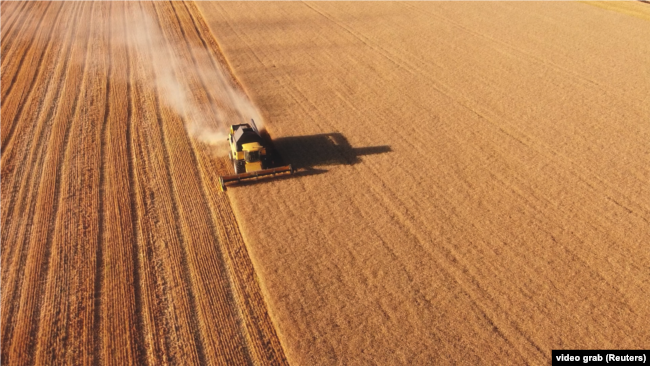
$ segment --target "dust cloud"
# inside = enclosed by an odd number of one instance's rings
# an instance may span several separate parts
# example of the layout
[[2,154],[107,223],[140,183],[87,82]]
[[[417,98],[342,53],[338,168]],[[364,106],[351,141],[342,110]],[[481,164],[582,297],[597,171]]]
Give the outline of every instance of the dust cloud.
[[187,132],[192,138],[211,147],[211,151],[217,155],[225,155],[229,149],[226,140],[230,125],[240,123],[249,123],[253,118],[258,128],[263,129],[264,122],[259,111],[251,100],[234,85],[228,73],[203,44],[197,45],[188,43],[183,35],[163,31],[164,24],[159,23],[156,14],[145,9],[135,9],[125,15],[111,15],[111,24],[112,34],[108,39],[112,42],[124,47],[129,54],[142,53],[137,67],[141,68],[145,80],[140,80],[145,87],[154,89],[160,97],[160,102],[168,107],[183,118]]
[[[218,152],[225,152],[225,141],[231,124],[249,122],[252,118],[261,129],[263,122],[259,111],[246,95],[235,87],[223,66],[213,58],[205,47],[188,44],[183,38],[179,39],[166,38],[159,25],[150,14],[137,8],[128,9],[126,19],[114,19],[118,22],[125,21],[125,26],[121,28],[127,31],[126,37],[116,37],[125,40],[125,46],[130,50],[149,48],[150,56],[143,68],[151,70],[145,83],[157,90],[163,102],[184,118],[188,133],[194,138],[213,147]],[[184,50],[183,54],[178,54],[176,50]]]
[[[103,54],[94,47],[88,58],[74,62],[108,62],[122,52],[133,55],[138,53],[137,75],[131,70],[113,68],[110,77],[113,82],[139,83],[158,96],[161,104],[171,109],[183,119],[188,134],[196,140],[210,146],[213,153],[219,156],[227,153],[226,137],[231,124],[248,123],[253,119],[259,129],[264,129],[264,122],[259,111],[246,94],[233,83],[230,74],[204,44],[189,44],[182,33],[163,27],[158,17],[154,12],[135,5],[122,6],[113,4],[108,21],[108,27],[96,28],[92,30],[108,43],[106,50],[112,54]],[[11,34],[30,44],[43,29],[51,29],[49,37],[58,37],[62,40],[71,36],[52,16],[44,16],[23,3],[18,10],[16,5],[10,4],[0,16],[2,23],[20,23],[29,18],[42,18],[46,25],[38,30],[28,21],[19,33]]]

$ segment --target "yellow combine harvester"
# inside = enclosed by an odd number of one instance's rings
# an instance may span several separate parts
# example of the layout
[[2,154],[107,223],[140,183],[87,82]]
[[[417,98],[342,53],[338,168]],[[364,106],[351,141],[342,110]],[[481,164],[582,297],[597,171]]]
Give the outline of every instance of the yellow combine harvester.
[[233,165],[235,173],[234,175],[223,176],[219,178],[221,190],[225,191],[228,182],[238,181],[283,173],[293,173],[292,165],[276,166],[277,156],[272,150],[270,138],[264,138],[260,133],[252,119],[250,124],[240,124],[231,126],[228,140],[230,147],[229,156]]

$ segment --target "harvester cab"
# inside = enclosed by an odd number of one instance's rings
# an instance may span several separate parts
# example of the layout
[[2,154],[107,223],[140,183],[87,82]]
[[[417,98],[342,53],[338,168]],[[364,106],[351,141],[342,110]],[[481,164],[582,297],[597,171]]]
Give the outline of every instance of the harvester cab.
[[270,138],[268,142],[260,133],[252,119],[250,124],[240,124],[231,126],[228,140],[230,147],[229,155],[230,159],[233,164],[235,174],[220,177],[220,186],[222,191],[226,191],[226,183],[248,179],[257,179],[264,176],[273,175],[283,173],[293,173],[292,165],[280,166],[275,166],[275,160],[272,155]]
[[257,171],[265,169],[267,160],[266,157],[267,153],[263,145],[263,140],[257,129],[248,124],[231,125],[228,141],[230,146],[230,151],[229,155],[234,167],[235,174]]

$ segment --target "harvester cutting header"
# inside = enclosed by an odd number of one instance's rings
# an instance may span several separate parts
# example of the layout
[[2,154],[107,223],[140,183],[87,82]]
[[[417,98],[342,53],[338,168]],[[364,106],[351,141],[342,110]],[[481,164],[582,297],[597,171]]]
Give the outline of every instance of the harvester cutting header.
[[250,124],[239,124],[231,126],[228,140],[230,147],[229,155],[230,159],[233,164],[235,174],[219,177],[222,192],[226,190],[226,183],[248,179],[256,179],[260,177],[284,173],[293,173],[292,165],[277,166],[277,155],[272,149],[272,144],[269,138],[264,138],[257,128],[255,123],[252,119]]

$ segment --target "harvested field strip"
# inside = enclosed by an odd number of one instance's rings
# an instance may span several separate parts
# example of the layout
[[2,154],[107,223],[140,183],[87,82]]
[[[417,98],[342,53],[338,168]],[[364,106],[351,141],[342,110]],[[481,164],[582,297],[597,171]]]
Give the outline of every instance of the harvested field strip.
[[[51,257],[47,275],[47,281],[37,336],[36,363],[43,364],[53,359],[64,360],[71,363],[78,359],[85,363],[93,362],[92,354],[85,353],[77,354],[71,350],[82,349],[85,345],[94,348],[93,323],[95,318],[92,306],[85,305],[94,303],[95,265],[99,231],[98,222],[82,212],[97,212],[99,200],[98,190],[101,171],[101,139],[102,123],[94,123],[104,120],[106,97],[106,85],[107,64],[101,60],[93,60],[92,55],[98,52],[107,52],[108,44],[106,39],[98,36],[107,22],[107,4],[95,3],[89,11],[96,27],[88,30],[90,39],[98,41],[89,42],[86,52],[84,76],[79,98],[77,113],[73,120],[69,140],[77,144],[76,148],[68,148],[61,179],[62,197],[69,197],[60,201],[56,227],[52,242]],[[83,103],[87,100],[97,101],[94,103]],[[77,301],[65,301],[73,297]],[[69,272],[70,267],[77,270]]]
[[[43,168],[52,168],[52,164],[47,167],[21,166],[14,161],[13,164],[20,166],[19,172],[24,168],[30,169],[31,177],[23,178],[19,192],[13,191],[14,195],[18,194],[18,200],[13,202],[8,209],[18,208],[17,213],[20,217],[29,217],[29,220],[6,220],[8,224],[3,231],[7,233],[7,243],[14,243],[15,248],[11,253],[12,257],[6,257],[11,263],[4,262],[2,267],[10,269],[4,274],[11,276],[2,283],[8,284],[3,290],[3,311],[1,311],[0,326],[5,330],[7,339],[12,339],[14,331],[22,329],[14,322],[8,321],[22,310],[23,314],[35,310],[27,308],[21,302],[22,295],[28,296],[26,300],[33,301],[30,291],[42,283],[32,277],[34,283],[25,286],[23,280],[27,273],[34,275],[34,271],[39,271],[43,263],[34,258],[34,253],[40,253],[41,256],[45,255],[42,245],[46,244],[50,218],[38,214],[38,209],[53,205],[35,205],[34,195],[42,196],[42,193],[46,188],[39,184]],[[31,156],[37,151],[41,159],[51,154],[55,154],[59,151],[51,152],[41,145],[31,144]],[[58,65],[63,65],[63,74],[67,75],[67,62],[71,53],[64,54],[65,59]],[[3,350],[2,355],[7,355],[12,342],[2,342]],[[52,138],[48,127],[42,136],[43,142]],[[34,234],[39,235],[38,239],[31,242],[37,249],[30,245],[27,237]],[[44,125],[42,127],[58,126],[61,133],[61,122]],[[40,231],[37,226],[33,232],[29,232],[35,223],[41,224]],[[21,122],[28,124],[29,118],[22,118]],[[23,327],[30,327],[34,323],[26,323]],[[31,267],[31,271],[24,271],[27,265]],[[24,192],[29,188],[29,196]],[[29,150],[23,149],[24,154]],[[72,8],[78,10],[78,6]],[[62,136],[58,134],[60,141]],[[8,293],[4,291],[12,291]]]
[[[15,84],[20,72],[34,72],[34,67],[22,67],[27,57],[28,62],[34,58],[37,52],[43,52],[43,46],[39,47],[37,40],[45,38],[48,34],[48,30],[41,27],[42,22],[48,17],[48,11],[51,8],[49,3],[42,6],[42,13],[35,16],[41,20],[32,33],[25,35],[28,37],[22,42],[18,42],[15,48],[8,51],[3,59],[6,65],[2,65],[2,98],[4,99],[11,90]],[[49,22],[51,28],[56,22]],[[21,84],[31,85],[27,81]],[[20,33],[17,37],[22,36]]]
[[[187,117],[171,105],[165,88],[151,81],[166,77],[190,86],[192,102],[205,108],[202,113],[214,116],[214,86],[210,82],[210,69],[230,70],[200,13],[192,3],[111,2],[29,3],[2,4],[2,198],[2,359],[8,364],[50,364],[54,362],[93,364],[286,364],[285,358],[227,196],[218,192],[217,177],[231,168],[206,145],[192,139],[186,129]],[[228,80],[238,85],[232,74]],[[184,68],[194,64],[198,70]],[[143,31],[142,25],[153,27]]]
[[[206,203],[202,196],[202,189],[196,165],[196,158],[182,121],[167,107],[163,106],[162,111],[163,119],[169,122],[163,124],[163,132],[165,136],[166,148],[169,154],[171,175],[174,194],[178,203],[178,214],[183,235],[183,244],[186,255],[186,263],[190,276],[190,281],[196,301],[196,311],[199,316],[206,356],[221,363],[236,362],[247,362],[248,353],[235,352],[237,345],[244,343],[238,331],[238,318],[234,312],[232,296],[229,289],[229,281],[216,246],[217,239],[213,224],[196,225],[210,217]],[[164,37],[175,44],[182,45],[184,41],[174,9],[171,5],[154,3],[158,24]],[[178,78],[187,81],[189,85],[197,84],[196,75],[187,75],[188,70],[181,70],[179,65],[172,65]],[[185,49],[169,48],[172,59],[186,60],[190,57]],[[197,199],[192,199],[194,194],[198,195]],[[192,96],[201,98],[201,94]]]
[[[9,345],[11,354],[16,355],[15,363],[33,363],[33,353],[21,352],[26,349],[35,350],[40,322],[41,311],[44,305],[42,301],[46,284],[52,279],[47,276],[51,258],[53,237],[56,230],[63,198],[61,182],[64,177],[62,171],[67,171],[70,146],[71,121],[78,116],[79,99],[86,73],[86,61],[72,66],[64,91],[72,96],[61,103],[53,122],[53,132],[47,144],[46,160],[48,164],[43,167],[43,174],[37,194],[32,204],[36,206],[34,216],[34,230],[29,238],[27,247],[29,254],[25,253],[26,260],[23,267],[13,268],[15,270],[24,271],[22,281],[19,285],[21,292],[18,302],[19,308],[14,319],[16,325]],[[85,57],[89,40],[89,25],[81,23],[79,27],[80,41],[74,45],[72,56],[87,61]],[[91,17],[90,4],[84,4],[82,16]]]
[[[224,243],[222,254],[229,272],[233,278],[231,282],[236,300],[247,330],[246,335],[251,346],[251,356],[255,364],[265,364],[277,362],[284,362],[284,355],[273,325],[266,311],[266,305],[263,297],[256,285],[258,280],[256,275],[227,196],[219,194],[218,180],[219,172],[229,171],[230,167],[226,159],[210,159],[211,153],[204,147],[197,149],[200,156],[198,160],[205,194],[210,197],[206,201],[210,203],[213,220],[217,225],[220,242]],[[194,3],[184,3],[194,25],[196,33],[204,47],[210,50],[209,55],[211,59],[203,61],[204,64],[210,63],[216,65],[225,61],[214,39],[210,37],[206,40],[205,34],[210,34],[209,30]]]
[[[88,330],[91,334],[92,338],[91,342],[92,350],[84,354],[84,357],[92,358],[92,363],[97,364],[102,363],[102,347],[103,343],[102,326],[102,291],[104,284],[105,272],[104,249],[103,241],[104,239],[105,221],[102,216],[97,223],[97,233],[95,253],[94,284],[92,291],[93,300],[92,309],[92,325]],[[97,206],[98,213],[103,213],[105,210],[105,195],[106,189],[107,171],[106,167],[109,162],[106,155],[107,145],[110,144],[108,132],[108,121],[111,111],[111,106],[108,99],[111,94],[111,81],[114,67],[112,63],[112,52],[109,52],[105,60],[104,68],[106,77],[104,95],[104,109],[101,121],[101,128],[99,131],[99,159],[98,188],[99,190]],[[108,41],[111,39],[113,32],[113,25],[109,23],[105,25],[106,29],[106,37],[98,41],[104,47],[109,47]],[[105,5],[103,10],[110,16],[112,13],[113,3],[106,9]]]
[[[17,82],[22,88],[18,93],[22,97],[13,101],[8,107],[7,115],[8,119],[4,125],[2,136],[2,145],[6,145],[13,134],[16,123],[16,119],[20,114],[35,85],[34,79],[40,72],[44,56],[48,50],[52,35],[54,29],[50,29],[38,34],[39,42],[34,49],[40,51],[40,56],[35,52],[28,52],[32,49],[26,51],[23,55],[17,69],[13,74],[10,80],[11,71],[4,72],[7,68],[2,66],[3,74],[2,85],[7,88],[3,90],[3,100],[6,96]],[[48,24],[54,27],[59,17],[62,6],[58,6],[58,12],[54,19],[49,19]],[[25,67],[21,67],[24,59],[29,53],[28,62],[37,62],[36,67],[30,64]],[[25,86],[29,89],[24,90]],[[56,7],[51,10],[55,11]],[[4,56],[9,58],[12,56]],[[5,106],[3,103],[3,110]]]
[[[149,233],[142,243],[146,246],[144,260],[145,268],[143,272],[150,283],[145,288],[147,305],[145,306],[147,317],[149,359],[158,361],[173,362],[188,360],[194,363],[205,362],[205,353],[199,329],[199,320],[194,293],[181,290],[190,283],[186,257],[184,233],[179,225],[180,220],[176,193],[171,178],[169,153],[163,130],[163,120],[157,95],[146,88],[139,82],[135,87],[138,102],[135,112],[139,127],[139,156],[136,160],[143,178],[139,197],[142,201],[141,205],[146,213],[141,222],[143,233]],[[138,59],[151,57],[150,47],[136,52]],[[136,67],[140,79],[146,80],[145,74],[152,71]],[[154,230],[157,226],[166,227],[166,230]],[[165,246],[155,245],[162,242],[169,243]],[[176,320],[172,317],[176,311]],[[144,5],[140,4],[141,13]],[[174,309],[182,309],[181,313]],[[171,211],[164,208],[171,207]],[[171,296],[166,292],[171,291]]]

